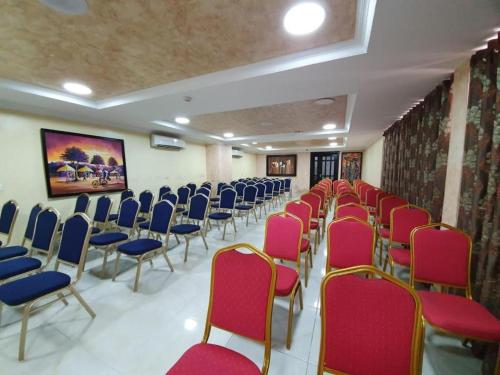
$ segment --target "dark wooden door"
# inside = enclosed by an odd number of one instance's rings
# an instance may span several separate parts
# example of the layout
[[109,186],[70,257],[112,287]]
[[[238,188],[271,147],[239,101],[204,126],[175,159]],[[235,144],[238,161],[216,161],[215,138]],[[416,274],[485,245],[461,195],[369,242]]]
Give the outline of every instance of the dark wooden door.
[[314,185],[319,181],[324,178],[329,178],[333,180],[338,180],[339,160],[339,152],[311,152],[310,171],[310,188]]

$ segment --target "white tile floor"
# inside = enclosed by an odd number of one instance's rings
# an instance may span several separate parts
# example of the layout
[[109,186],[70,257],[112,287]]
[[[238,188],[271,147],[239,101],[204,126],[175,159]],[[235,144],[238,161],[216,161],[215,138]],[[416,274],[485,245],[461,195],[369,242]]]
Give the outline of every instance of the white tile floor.
[[[21,315],[15,310],[5,307],[0,330],[0,374],[107,374],[164,374],[187,348],[201,340],[208,301],[211,257],[217,249],[235,242],[229,226],[225,241],[221,240],[222,233],[215,228],[208,235],[209,252],[205,251],[201,239],[191,240],[189,262],[183,263],[184,243],[174,247],[175,239],[171,240],[172,249],[169,254],[175,269],[174,274],[169,271],[164,259],[157,258],[152,269],[146,264],[143,269],[139,293],[132,293],[135,268],[132,261],[121,260],[121,272],[116,282],[96,276],[102,261],[100,253],[90,251],[86,271],[77,287],[98,316],[93,320],[73,298],[69,299],[69,306],[58,303],[40,311],[31,318],[28,331],[25,363],[17,362],[17,355]],[[270,375],[295,375],[316,374],[319,347],[320,323],[318,310],[319,288],[325,261],[325,240],[316,254],[308,288],[304,288],[304,311],[297,310],[294,319],[294,332],[291,350],[285,348],[287,313],[287,299],[280,300],[275,305],[273,313],[273,338]],[[423,369],[424,375],[438,375],[480,374],[481,362],[470,355],[468,350],[463,348],[458,340],[447,338],[427,330]],[[263,353],[262,346],[226,332],[214,328],[209,341],[232,348],[247,356],[260,365]],[[247,228],[242,220],[237,221],[238,232],[236,242],[246,242],[262,247],[265,221],[263,217],[258,224],[251,220]],[[404,270],[399,275],[405,277]]]

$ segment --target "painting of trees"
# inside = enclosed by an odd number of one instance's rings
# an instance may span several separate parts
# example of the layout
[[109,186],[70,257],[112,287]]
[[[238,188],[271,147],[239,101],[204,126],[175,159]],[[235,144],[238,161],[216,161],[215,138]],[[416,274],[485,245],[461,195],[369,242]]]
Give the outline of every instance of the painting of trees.
[[[61,159],[75,164],[75,170],[78,170],[79,164],[80,163],[84,163],[88,162],[89,158],[87,154],[82,150],[77,147],[73,146],[65,149],[65,151],[60,155]],[[74,173],[74,181],[77,181],[78,179],[77,173]]]
[[90,162],[91,164],[98,165],[105,165],[105,163],[104,159],[99,155],[97,154],[93,156]]
[[108,165],[114,168],[119,165],[117,161],[114,157],[110,157],[108,160]]

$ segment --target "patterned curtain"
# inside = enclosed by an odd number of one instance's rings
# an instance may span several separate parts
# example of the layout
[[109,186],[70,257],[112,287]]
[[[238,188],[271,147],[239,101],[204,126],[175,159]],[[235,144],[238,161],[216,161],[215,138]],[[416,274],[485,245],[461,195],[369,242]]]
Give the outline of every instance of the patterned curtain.
[[[478,52],[470,59],[471,70],[462,179],[458,226],[470,235],[473,241],[472,278],[474,297],[500,318],[500,161],[500,72],[499,39],[489,42],[487,49]],[[472,349],[486,349],[486,355],[483,367],[483,374],[493,374],[496,354],[496,345],[482,346],[476,343]]]
[[440,222],[441,218],[444,194],[450,129],[449,118],[451,98],[450,90],[453,77],[443,82],[425,97],[423,101],[413,108],[401,119],[384,132],[383,168],[382,173],[382,188],[430,211],[434,221]]

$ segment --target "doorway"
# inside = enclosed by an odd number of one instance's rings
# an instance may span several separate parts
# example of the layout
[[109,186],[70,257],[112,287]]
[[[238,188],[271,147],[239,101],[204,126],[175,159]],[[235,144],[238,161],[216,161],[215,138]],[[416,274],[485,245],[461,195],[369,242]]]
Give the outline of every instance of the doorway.
[[333,180],[338,180],[339,158],[339,151],[333,152],[311,152],[310,171],[310,187],[311,187],[324,178],[329,178]]

